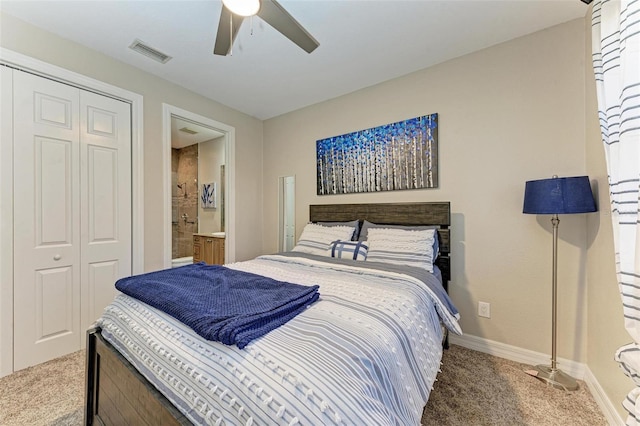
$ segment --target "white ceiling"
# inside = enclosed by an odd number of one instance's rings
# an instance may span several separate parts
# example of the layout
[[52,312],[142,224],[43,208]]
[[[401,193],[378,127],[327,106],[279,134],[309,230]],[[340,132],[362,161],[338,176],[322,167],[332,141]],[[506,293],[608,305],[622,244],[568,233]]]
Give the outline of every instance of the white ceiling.
[[[320,46],[309,55],[257,17],[245,20],[233,48],[233,56],[221,57],[212,54],[221,8],[221,1],[27,1],[1,0],[0,10],[66,38],[70,39],[257,118],[266,119],[425,68],[444,61],[567,21],[585,16],[588,7],[579,0],[412,0],[278,0],[319,42]],[[136,38],[174,58],[163,65],[127,48]]]

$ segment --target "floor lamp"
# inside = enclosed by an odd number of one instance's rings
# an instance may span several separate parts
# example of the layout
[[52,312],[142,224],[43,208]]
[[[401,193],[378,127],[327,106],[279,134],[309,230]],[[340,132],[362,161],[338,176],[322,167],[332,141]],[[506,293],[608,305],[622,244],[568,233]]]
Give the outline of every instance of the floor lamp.
[[552,214],[551,220],[553,228],[552,296],[552,346],[551,365],[537,365],[531,374],[556,388],[570,391],[579,388],[574,378],[557,368],[556,359],[557,319],[557,253],[559,214],[569,214],[595,212],[596,208],[588,176],[570,177],[561,177],[554,176],[550,179],[527,181],[525,187],[525,191],[523,213],[532,214]]

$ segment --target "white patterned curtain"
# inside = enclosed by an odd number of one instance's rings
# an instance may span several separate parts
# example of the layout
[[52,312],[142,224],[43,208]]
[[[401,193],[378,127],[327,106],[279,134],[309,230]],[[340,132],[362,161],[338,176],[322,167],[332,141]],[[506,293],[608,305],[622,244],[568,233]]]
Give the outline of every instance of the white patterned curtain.
[[627,425],[640,425],[640,228],[639,224],[640,166],[640,0],[595,0],[593,7],[592,23],[593,33],[593,64],[596,82],[600,125],[605,150],[609,179],[616,263],[617,278],[622,299],[625,326],[633,342],[618,349],[615,356],[625,374],[633,380],[637,387],[629,393],[623,404],[628,413]]

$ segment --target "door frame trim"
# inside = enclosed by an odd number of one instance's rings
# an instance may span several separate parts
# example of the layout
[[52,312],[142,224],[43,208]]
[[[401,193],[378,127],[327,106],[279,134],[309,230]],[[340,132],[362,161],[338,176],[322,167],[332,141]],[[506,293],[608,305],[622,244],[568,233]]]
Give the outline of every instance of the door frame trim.
[[[144,273],[144,159],[143,144],[144,140],[143,111],[143,96],[138,94],[57,66],[5,48],[0,48],[0,64],[16,69],[126,102],[131,105],[131,130],[132,228],[132,274]],[[10,327],[13,331],[13,242],[12,234],[13,224],[13,185],[3,185],[0,189],[0,249],[2,256],[0,263],[0,292],[2,296],[0,304],[0,343],[0,378],[13,372],[13,332],[5,333]],[[5,176],[13,172],[12,155],[0,156],[0,176]],[[3,131],[0,141],[0,148],[3,152],[12,154],[12,137]]]
[[164,206],[163,210],[164,220],[164,268],[170,268],[172,257],[172,213],[171,209],[172,195],[171,168],[171,117],[173,116],[194,122],[211,128],[224,134],[225,142],[225,228],[226,232],[225,247],[225,263],[235,262],[236,222],[235,224],[235,127],[226,124],[198,114],[167,104],[163,102],[163,119],[162,146],[164,183]]

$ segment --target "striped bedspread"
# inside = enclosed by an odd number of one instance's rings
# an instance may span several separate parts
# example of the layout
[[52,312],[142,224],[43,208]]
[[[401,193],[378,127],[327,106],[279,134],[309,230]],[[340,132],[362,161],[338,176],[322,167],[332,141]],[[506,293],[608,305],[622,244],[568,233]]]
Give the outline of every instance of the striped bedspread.
[[104,337],[112,344],[178,408],[195,424],[228,425],[317,425],[321,424],[368,425],[417,425],[439,368],[442,353],[440,320],[438,312],[447,317],[445,322],[453,332],[460,332],[456,319],[422,282],[408,275],[366,268],[365,262],[355,262],[351,265],[330,263],[308,258],[272,255],[228,265],[234,269],[260,274],[279,280],[308,285],[320,285],[320,300],[283,326],[251,342],[243,349],[205,340],[190,329],[170,316],[126,295],[120,295],[108,306],[99,322]]

